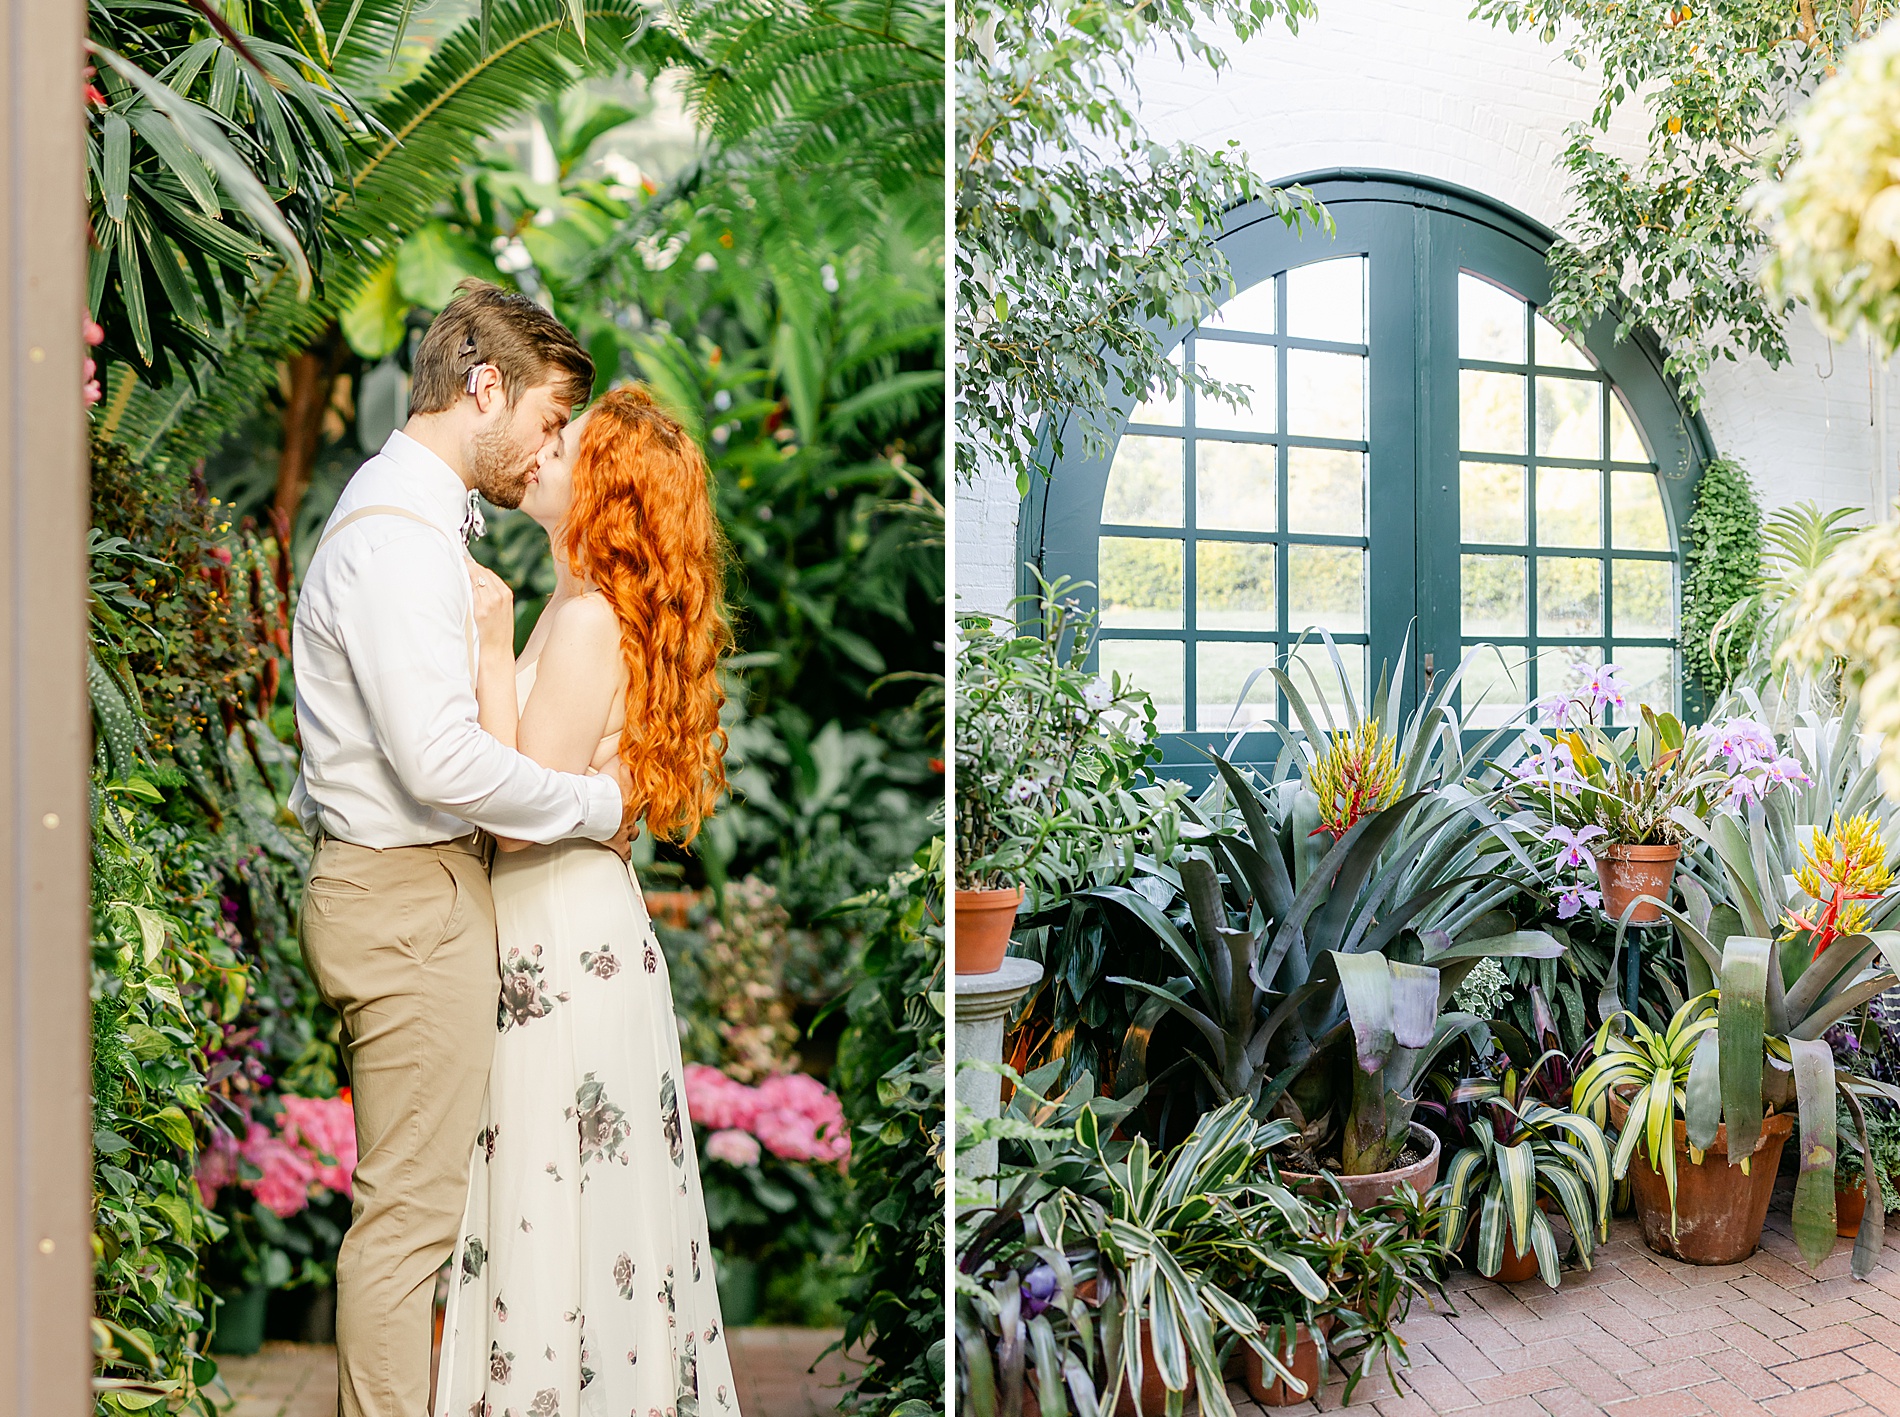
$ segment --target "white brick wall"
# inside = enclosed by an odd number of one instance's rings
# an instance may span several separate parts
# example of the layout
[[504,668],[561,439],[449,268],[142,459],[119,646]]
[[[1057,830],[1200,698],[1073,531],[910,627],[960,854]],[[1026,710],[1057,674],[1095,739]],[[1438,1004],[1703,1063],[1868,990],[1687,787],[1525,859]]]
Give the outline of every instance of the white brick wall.
[[[1438,177],[1475,189],[1561,230],[1569,206],[1560,158],[1569,125],[1588,116],[1595,83],[1564,60],[1559,47],[1468,19],[1469,0],[1320,0],[1322,16],[1294,37],[1277,28],[1228,49],[1234,64],[1216,83],[1201,66],[1184,69],[1170,59],[1152,58],[1141,66],[1139,83],[1145,113],[1157,136],[1209,143],[1238,139],[1262,174],[1275,179],[1332,167],[1374,167]],[[1869,365],[1860,341],[1832,348],[1799,311],[1790,325],[1793,360],[1774,371],[1758,360],[1717,366],[1708,379],[1704,414],[1719,451],[1740,461],[1752,474],[1765,508],[1811,498],[1827,506],[1870,506],[1874,500]],[[960,609],[1000,609],[1013,593],[1017,499],[1014,484],[992,475],[957,488],[954,565]],[[1640,142],[1642,114],[1627,109],[1613,136],[1633,149]],[[1890,414],[1890,459],[1900,451],[1900,421]],[[1888,381],[1890,411],[1900,399]]]

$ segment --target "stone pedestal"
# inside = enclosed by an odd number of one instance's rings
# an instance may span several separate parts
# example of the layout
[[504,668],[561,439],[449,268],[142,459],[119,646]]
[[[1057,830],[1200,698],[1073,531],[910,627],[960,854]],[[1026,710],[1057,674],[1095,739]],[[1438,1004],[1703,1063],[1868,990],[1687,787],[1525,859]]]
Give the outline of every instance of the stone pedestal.
[[[955,976],[955,1054],[959,1067],[955,1082],[956,1097],[976,1121],[996,1117],[1000,1110],[1001,1078],[993,1072],[963,1068],[968,1061],[1001,1062],[1007,1019],[1014,1005],[1043,978],[1042,965],[1027,959],[1006,957],[1000,970],[992,974]],[[957,1171],[960,1179],[994,1174],[997,1163],[997,1143],[993,1140],[972,1146],[958,1142]],[[986,1191],[993,1194],[994,1183],[983,1183]]]

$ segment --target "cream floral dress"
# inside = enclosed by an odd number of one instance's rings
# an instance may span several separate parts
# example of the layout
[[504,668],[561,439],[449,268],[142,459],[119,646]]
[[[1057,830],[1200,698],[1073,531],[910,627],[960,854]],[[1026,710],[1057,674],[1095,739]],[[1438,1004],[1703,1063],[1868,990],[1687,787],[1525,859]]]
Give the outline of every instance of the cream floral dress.
[[[434,1412],[439,1417],[738,1417],[737,1397],[718,1301],[667,970],[637,885],[626,865],[598,843],[571,841],[497,856],[493,874],[502,978],[497,1043],[483,1125],[474,1145],[468,1206],[452,1269]],[[523,700],[532,684],[531,665],[520,678]]]

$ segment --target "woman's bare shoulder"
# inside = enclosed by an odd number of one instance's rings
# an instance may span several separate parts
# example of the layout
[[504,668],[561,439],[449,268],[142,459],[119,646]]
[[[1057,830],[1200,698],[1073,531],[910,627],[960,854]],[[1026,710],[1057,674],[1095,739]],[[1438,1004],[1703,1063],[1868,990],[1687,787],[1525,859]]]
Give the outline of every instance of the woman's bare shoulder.
[[555,611],[550,620],[547,649],[553,650],[558,644],[563,650],[582,654],[613,650],[619,643],[620,629],[616,615],[605,597],[597,592],[588,592],[568,600]]

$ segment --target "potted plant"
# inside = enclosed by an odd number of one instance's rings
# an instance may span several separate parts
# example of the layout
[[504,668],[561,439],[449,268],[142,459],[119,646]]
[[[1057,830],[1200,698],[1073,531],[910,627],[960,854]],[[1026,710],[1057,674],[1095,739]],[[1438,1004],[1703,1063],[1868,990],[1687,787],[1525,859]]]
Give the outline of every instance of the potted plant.
[[[1543,728],[1524,735],[1520,755],[1504,765],[1516,782],[1510,795],[1526,802],[1546,828],[1545,842],[1556,849],[1552,864],[1563,889],[1559,918],[1570,918],[1585,904],[1598,905],[1615,921],[1637,924],[1657,923],[1668,900],[1688,817],[1699,820],[1765,795],[1781,784],[1808,780],[1798,759],[1781,751],[1769,729],[1752,719],[1736,718],[1690,730],[1675,715],[1640,706],[1638,723],[1616,732],[1606,725],[1608,710],[1627,708],[1626,691],[1614,664],[1573,666],[1584,680],[1577,692],[1538,703]],[[1596,879],[1596,889],[1566,877],[1574,870]]]
[[1616,1178],[1630,1177],[1645,1243],[1658,1252],[1695,1264],[1727,1264],[1746,1258],[1758,1245],[1781,1153],[1794,1121],[1785,1113],[1757,1120],[1753,1135],[1738,1136],[1729,1126],[1706,1126],[1710,1103],[1720,1112],[1719,1043],[1716,995],[1704,993],[1686,1001],[1660,1032],[1625,1010],[1605,1020],[1594,1041],[1596,1056],[1576,1081],[1575,1106],[1588,1114],[1605,1104],[1619,1134],[1613,1158]]
[[[1089,671],[1092,620],[1068,597],[1075,584],[1061,579],[1024,598],[1029,613],[1020,626],[977,613],[960,617],[956,727],[956,973],[992,973],[1000,967],[1026,889],[1032,909],[1058,897],[1090,873],[1124,874],[1133,869],[1137,849],[1151,831],[1170,832],[1180,786],[1156,784],[1146,767],[1157,755],[1153,702],[1117,674],[1105,681]],[[1174,843],[1164,839],[1155,848],[1164,859]]]
[[1538,1094],[1541,1075],[1565,1062],[1562,1054],[1550,1049],[1526,1070],[1506,1065],[1500,1077],[1466,1078],[1452,1094],[1452,1101],[1471,1110],[1470,1144],[1453,1155],[1435,1198],[1446,1208],[1446,1242],[1454,1248],[1469,1244],[1477,1271],[1505,1283],[1521,1282],[1536,1274],[1552,1289],[1560,1285],[1560,1256],[1546,1212],[1553,1204],[1566,1221],[1579,1262],[1588,1270],[1595,1244],[1606,1241],[1614,1186],[1610,1146],[1596,1123]]
[[[1850,1110],[1845,1092],[1839,1100],[1836,1122],[1837,1136],[1844,1139],[1837,1158],[1835,1186],[1836,1234],[1843,1237],[1857,1236],[1870,1205],[1882,1214],[1896,1202],[1895,1179],[1900,1176],[1900,1109],[1883,1097],[1862,1098],[1860,1118]],[[1856,1137],[1857,1124],[1864,1124],[1865,1136]]]

